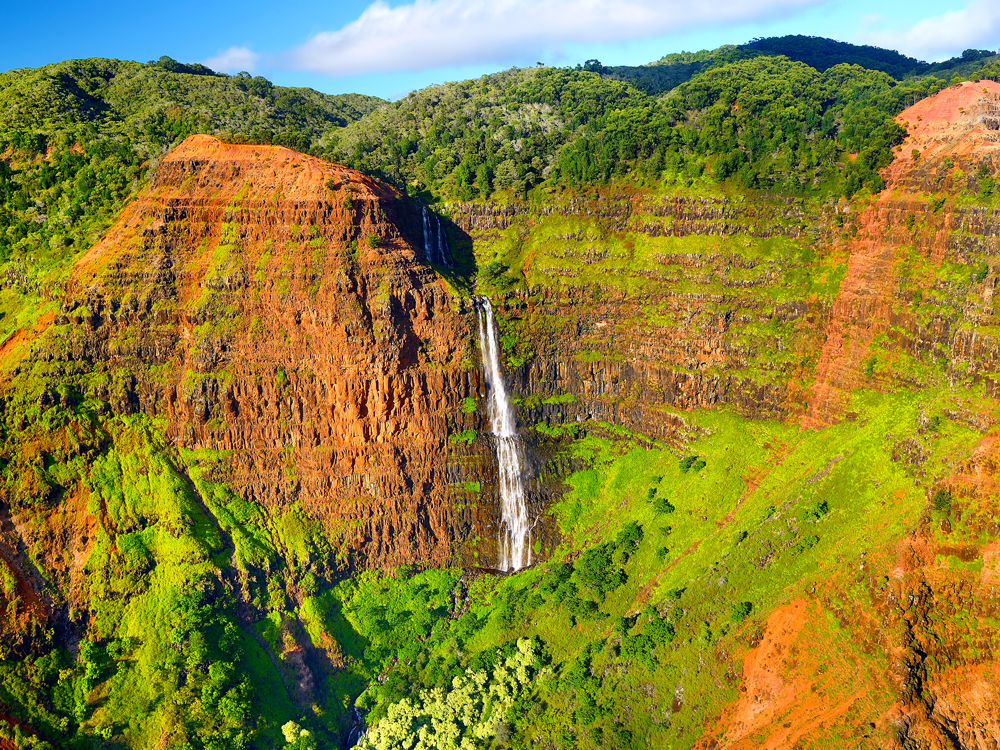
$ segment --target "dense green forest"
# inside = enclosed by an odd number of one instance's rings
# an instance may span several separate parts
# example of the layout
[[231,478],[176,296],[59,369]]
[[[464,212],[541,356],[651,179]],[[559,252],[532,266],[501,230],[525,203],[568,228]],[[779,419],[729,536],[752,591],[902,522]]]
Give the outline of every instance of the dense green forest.
[[970,77],[996,60],[995,51],[968,49],[960,56],[936,63],[928,63],[905,56],[895,51],[866,45],[856,45],[825,38],[799,35],[790,35],[781,37],[761,38],[740,46],[726,45],[717,49],[669,54],[657,61],[641,66],[604,66],[597,60],[589,60],[580,67],[626,81],[650,94],[664,93],[688,80],[709,64],[761,56],[783,56],[793,61],[802,62],[822,72],[839,64],[858,65],[866,69],[884,72],[898,80],[926,75],[949,79],[955,75],[964,78]]
[[312,90],[275,86],[262,77],[216,75],[203,66],[184,65],[165,57],[149,64],[103,59],[74,60],[29,70],[15,70],[0,74],[0,232],[0,261],[30,259],[32,267],[46,267],[91,244],[142,180],[153,160],[191,133],[215,133],[235,141],[279,144],[306,151],[321,134],[364,116],[386,102],[378,98],[354,94],[330,96]]
[[[914,66],[897,53],[806,37],[785,37],[707,52],[670,55],[646,67],[605,67],[596,59],[574,68],[513,69],[478,79],[422,89],[392,104],[363,95],[325,95],[312,90],[277,87],[262,77],[217,75],[203,66],[184,65],[168,58],[145,64],[113,60],[80,60],[0,74],[0,234],[0,262],[13,259],[44,267],[65,256],[65,248],[88,246],[140,182],[152,160],[190,133],[209,132],[237,142],[275,143],[326,156],[432,197],[470,199],[500,194],[523,197],[538,187],[580,186],[632,174],[642,180],[689,184],[697,178],[734,179],[743,187],[852,194],[862,187],[880,189],[879,171],[902,135],[891,119],[903,107],[961,77],[995,77],[1000,62],[974,49],[946,64]],[[923,75],[899,81],[877,69]]]
[[840,64],[852,64],[887,73],[897,79],[927,74],[950,75],[958,71],[960,75],[966,75],[988,64],[996,55],[994,51],[969,49],[960,56],[937,63],[928,63],[905,56],[895,51],[867,45],[855,45],[826,38],[797,35],[757,39],[741,46],[741,50],[759,54],[785,56],[793,60],[803,62],[822,71]]
[[[898,81],[886,73],[845,62],[821,71],[802,62],[729,48],[709,59],[695,55],[649,69],[700,66],[697,74],[666,93],[650,96],[595,60],[575,69],[546,68],[514,69],[474,80],[423,89],[327,135],[319,146],[325,155],[418,192],[467,200],[500,192],[523,197],[536,188],[593,184],[629,174],[643,180],[688,183],[706,174],[717,179],[735,179],[741,187],[830,192],[851,196],[861,188],[882,189],[878,170],[887,164],[904,133],[891,119],[907,105],[948,85],[950,80],[932,75]],[[997,62],[977,75],[996,75]]]

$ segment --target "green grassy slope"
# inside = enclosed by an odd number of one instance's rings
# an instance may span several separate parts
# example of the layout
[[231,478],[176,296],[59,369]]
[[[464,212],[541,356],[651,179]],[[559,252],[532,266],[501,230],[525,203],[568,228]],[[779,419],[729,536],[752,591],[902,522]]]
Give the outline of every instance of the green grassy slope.
[[[488,668],[519,639],[534,638],[540,652],[537,677],[529,686],[512,686],[513,700],[502,708],[504,731],[516,748],[542,743],[558,747],[690,747],[700,739],[705,723],[739,698],[740,660],[753,636],[774,609],[821,589],[835,592],[861,611],[876,608],[863,583],[852,580],[859,561],[884,555],[888,545],[934,511],[912,468],[892,456],[897,440],[915,438],[929,449],[925,472],[939,475],[970,455],[980,434],[944,418],[931,434],[920,427],[921,415],[979,402],[942,393],[890,397],[871,393],[858,395],[859,421],[817,433],[774,422],[751,422],[724,411],[686,413],[692,437],[684,446],[658,447],[625,437],[609,426],[591,423],[566,449],[592,466],[566,478],[572,489],[553,509],[564,535],[563,546],[544,565],[508,578],[480,576],[458,587],[460,610],[430,629],[428,639],[416,650],[408,630],[392,630],[393,616],[366,616],[364,600],[378,600],[395,613],[405,606],[422,613],[428,605],[401,603],[429,586],[423,576],[367,576],[335,589],[351,626],[333,623],[334,607],[326,611],[329,632],[342,638],[358,633],[381,647],[365,650],[365,658],[392,667],[390,678],[368,688],[359,702],[371,710],[369,718],[391,717],[372,747],[399,747],[423,725],[435,736],[447,735],[449,723],[430,725],[428,713],[415,709],[403,722],[391,707],[400,700],[428,704],[435,688],[449,694],[453,678]],[[867,654],[848,624],[828,625],[841,653],[859,661],[858,680],[870,689],[856,721],[875,721],[895,697],[879,676],[886,653]],[[844,740],[821,730],[810,736],[810,747]],[[469,698],[489,702],[488,691],[499,678],[495,676]],[[451,718],[451,727],[460,732],[461,719]]]

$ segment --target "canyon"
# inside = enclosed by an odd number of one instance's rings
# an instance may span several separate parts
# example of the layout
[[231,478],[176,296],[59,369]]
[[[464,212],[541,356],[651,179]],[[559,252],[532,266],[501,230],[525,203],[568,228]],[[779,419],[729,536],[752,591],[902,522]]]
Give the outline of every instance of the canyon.
[[[622,600],[618,639],[625,644],[638,616],[666,617],[703,578],[718,592],[728,584],[721,538],[765,539],[752,574],[763,581],[776,554],[804,556],[829,533],[786,537],[764,526],[834,480],[848,487],[829,494],[831,505],[876,475],[852,440],[871,440],[893,483],[873,490],[879,508],[901,508],[891,535],[786,579],[754,622],[731,618],[724,647],[705,635],[712,598],[685,606],[704,615],[702,632],[668,649],[699,648],[698,668],[717,682],[695,698],[664,699],[644,674],[634,689],[658,695],[657,732],[683,719],[704,729],[700,748],[805,747],[848,737],[860,747],[983,748],[995,747],[997,616],[996,402],[1000,336],[994,321],[1000,212],[976,197],[985,178],[1000,171],[1000,83],[969,80],[914,104],[896,118],[909,132],[884,175],[886,189],[869,197],[810,200],[755,191],[643,188],[621,183],[555,194],[546,202],[422,204],[383,181],[283,147],[229,144],[209,135],[191,135],[165,157],[100,241],[79,257],[37,323],[3,344],[7,372],[1,386],[10,452],[0,540],[5,586],[5,655],[24,655],[45,638],[77,647],[88,629],[125,638],[105,621],[105,598],[131,608],[149,591],[101,589],[100,553],[130,564],[128,539],[160,523],[174,539],[204,536],[206,577],[232,600],[240,636],[274,663],[296,712],[362,691],[336,683],[365,652],[334,636],[350,597],[342,593],[326,619],[304,615],[318,588],[377,571],[462,569],[446,604],[425,606],[444,621],[464,622],[477,586],[502,586],[507,570],[557,577],[556,550],[570,562],[585,558],[621,508],[635,502],[647,536],[662,535],[660,567]],[[136,474],[148,496],[164,475],[188,510],[163,521],[150,509],[123,512],[92,470],[114,451],[124,456],[149,442]],[[585,489],[601,470],[617,478],[604,488],[618,505],[588,526],[573,526],[566,503],[599,507]],[[687,488],[692,507],[650,512],[661,482]],[[688,472],[711,449],[738,492]],[[276,552],[251,558],[239,526],[267,526]],[[656,463],[640,496],[618,464],[646,454]],[[716,438],[752,441],[755,459],[722,457]],[[236,521],[219,511],[223,496],[252,509]],[[686,576],[655,601],[656,585],[676,567]],[[140,555],[131,571],[138,580],[164,566]],[[483,596],[507,614],[522,605],[489,589]],[[721,707],[705,696],[721,689],[740,694]],[[799,521],[818,525],[827,508]]]

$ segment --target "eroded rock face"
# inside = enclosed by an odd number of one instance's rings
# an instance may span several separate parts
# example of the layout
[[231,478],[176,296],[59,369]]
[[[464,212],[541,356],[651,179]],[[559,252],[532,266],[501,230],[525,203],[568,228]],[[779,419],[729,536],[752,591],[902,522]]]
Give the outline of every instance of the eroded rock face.
[[[887,186],[860,215],[856,236],[850,243],[847,271],[827,321],[823,346],[804,424],[812,427],[826,425],[843,418],[852,390],[873,385],[874,363],[866,373],[865,360],[872,356],[871,345],[881,334],[889,337],[893,346],[914,357],[947,357],[951,363],[981,374],[991,372],[1000,350],[994,337],[976,330],[992,317],[996,270],[988,263],[998,249],[1000,218],[995,211],[954,202],[958,192],[977,188],[976,174],[995,174],[1000,163],[1000,136],[993,125],[1000,102],[1000,84],[990,81],[961,83],[915,104],[896,117],[910,132],[885,174]],[[981,278],[974,278],[977,300],[964,299],[964,284],[952,284],[933,278],[946,260],[967,264],[982,262]],[[928,261],[930,273],[923,279],[903,278],[900,272],[910,250]],[[932,282],[926,305],[922,293],[915,290]]]
[[[935,477],[922,467],[927,458],[917,439],[898,441],[893,460],[911,464],[915,475],[938,483],[926,490],[929,502],[936,491],[947,492],[948,512],[932,520],[930,512],[892,549],[892,558],[859,563],[855,585],[863,582],[868,591],[848,597],[846,605],[829,606],[851,586],[846,580],[829,579],[814,599],[836,615],[839,627],[867,654],[885,654],[877,672],[852,662],[850,680],[833,686],[824,683],[838,652],[824,626],[792,604],[774,611],[744,660],[743,696],[723,712],[701,747],[787,747],[821,727],[834,727],[856,747],[901,747],[907,750],[992,749],[998,747],[996,667],[994,644],[979,628],[997,618],[997,437],[985,434],[971,457]],[[972,198],[985,178],[995,176],[1000,165],[1000,140],[992,123],[1000,97],[1000,84],[985,81],[956,85],[906,110],[899,118],[910,133],[885,175],[888,188],[865,207],[850,243],[846,274],[824,325],[825,338],[802,424],[819,428],[850,417],[850,395],[862,388],[914,390],[946,383],[986,384],[986,394],[996,397],[995,373],[1000,347],[992,331],[995,318],[996,257],[1000,244],[997,210],[982,207]],[[977,414],[946,411],[946,417],[987,434],[994,423],[990,408]],[[867,703],[874,719],[869,723],[849,714]],[[844,713],[819,717],[813,696],[822,695],[822,711]],[[852,606],[855,601],[871,605],[874,616]]]
[[770,198],[665,196],[613,188],[588,200],[574,198],[552,206],[457,204],[449,208],[452,221],[482,247],[520,242],[528,248],[517,271],[527,282],[526,287],[497,295],[493,304],[516,331],[528,361],[514,376],[518,393],[550,397],[571,394],[578,401],[539,407],[525,414],[525,420],[593,419],[610,421],[658,438],[682,438],[685,422],[678,411],[726,405],[750,417],[780,418],[801,413],[832,296],[784,289],[788,274],[830,276],[833,229],[826,216],[800,201]]
[[343,549],[368,564],[453,561],[453,539],[475,519],[455,515],[449,486],[461,478],[448,468],[456,450],[447,437],[462,427],[459,402],[480,387],[470,342],[472,317],[451,296],[418,252],[419,214],[392,189],[359,173],[278,147],[228,145],[206,136],[192,136],[163,160],[150,187],[136,198],[106,237],[79,262],[66,305],[55,323],[66,325],[65,357],[122,375],[106,395],[122,411],[138,410],[166,421],[166,435],[176,447],[227,452],[229,469],[223,479],[242,496],[272,507],[300,501],[309,514],[322,518]]
[[[1000,345],[992,326],[1000,218],[995,210],[956,198],[978,191],[984,175],[995,175],[1000,165],[1000,135],[995,127],[1000,85],[983,81],[955,86],[906,110],[899,118],[911,131],[885,175],[888,186],[857,213],[845,200],[818,207],[793,200],[759,196],[661,196],[620,188],[547,206],[456,204],[449,209],[453,222],[482,246],[522,242],[528,247],[519,269],[529,286],[496,301],[501,314],[514,321],[533,356],[518,378],[521,393],[574,394],[580,402],[558,410],[573,417],[607,419],[665,438],[684,421],[673,411],[726,404],[748,417],[797,419],[814,428],[850,418],[849,395],[859,388],[888,389],[926,385],[902,367],[888,367],[881,361],[901,355],[934,366],[943,360],[958,378],[970,373],[997,393],[992,374],[1000,360]],[[955,280],[940,272],[945,263],[977,266],[976,278]],[[640,260],[639,242],[664,242],[664,250]],[[673,250],[666,243],[674,239],[688,243]],[[820,282],[810,286],[799,281],[804,275]]]

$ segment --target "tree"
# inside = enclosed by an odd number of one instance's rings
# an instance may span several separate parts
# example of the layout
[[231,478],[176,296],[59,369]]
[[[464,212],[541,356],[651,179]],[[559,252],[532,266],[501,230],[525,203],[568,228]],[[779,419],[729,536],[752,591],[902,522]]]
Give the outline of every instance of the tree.
[[752,603],[744,601],[731,606],[730,611],[730,618],[732,622],[736,623],[740,622],[750,615],[753,609]]
[[302,728],[297,722],[290,720],[282,726],[282,730],[286,743],[286,747],[296,750],[316,750],[317,745],[315,739],[310,731]]

